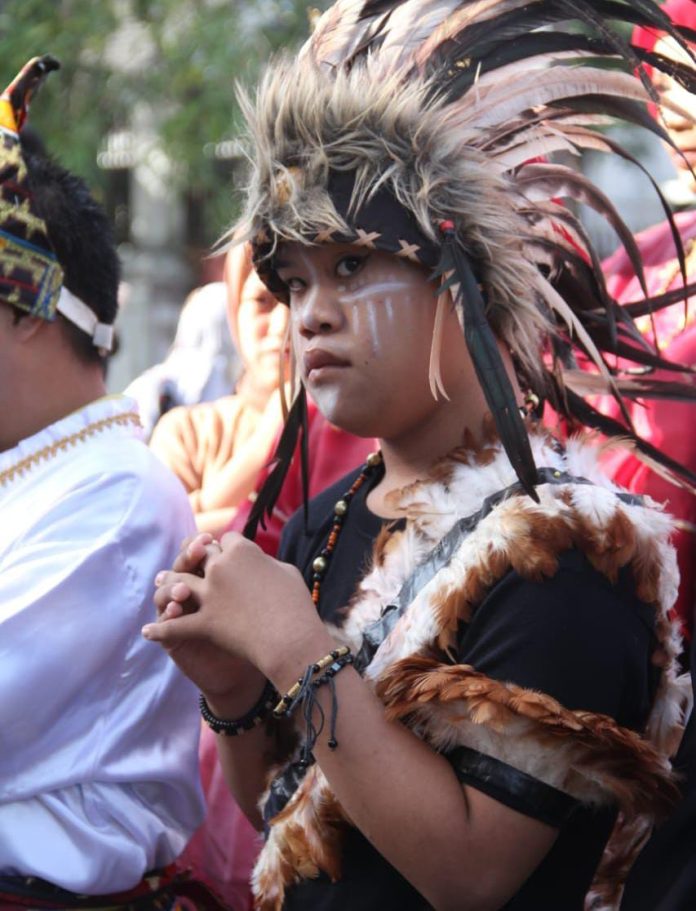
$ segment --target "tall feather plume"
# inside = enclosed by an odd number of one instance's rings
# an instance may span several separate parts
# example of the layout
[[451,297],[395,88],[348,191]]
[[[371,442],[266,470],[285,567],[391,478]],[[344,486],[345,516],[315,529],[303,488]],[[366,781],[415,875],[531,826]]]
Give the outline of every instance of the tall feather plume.
[[495,337],[486,317],[482,295],[470,264],[457,242],[455,227],[452,222],[442,222],[441,229],[443,236],[442,253],[436,276],[444,279],[440,292],[441,297],[448,289],[452,292],[469,353],[504,448],[517,475],[528,495],[538,502],[535,486],[537,482],[537,471],[525,425]]
[[348,65],[372,48],[384,33],[391,14],[401,4],[400,0],[339,0],[321,16],[310,39],[300,53],[311,55],[317,65],[331,68]]

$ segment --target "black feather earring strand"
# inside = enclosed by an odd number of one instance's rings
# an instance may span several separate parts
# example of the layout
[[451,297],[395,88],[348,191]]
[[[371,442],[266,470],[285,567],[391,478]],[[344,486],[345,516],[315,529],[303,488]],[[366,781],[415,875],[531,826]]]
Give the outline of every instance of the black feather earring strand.
[[445,279],[439,293],[454,288],[455,305],[470,356],[505,451],[526,493],[537,502],[540,500],[534,486],[538,483],[537,471],[525,425],[520,414],[514,391],[499,350],[497,340],[486,318],[483,296],[467,256],[458,244],[454,222],[445,219],[438,225],[443,238],[440,262],[434,275]]

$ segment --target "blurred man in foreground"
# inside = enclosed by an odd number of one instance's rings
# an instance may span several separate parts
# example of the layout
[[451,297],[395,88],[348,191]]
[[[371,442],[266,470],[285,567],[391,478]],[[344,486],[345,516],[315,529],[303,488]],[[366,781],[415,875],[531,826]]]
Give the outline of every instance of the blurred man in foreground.
[[198,724],[194,690],[164,657],[141,641],[138,630],[151,614],[153,575],[170,561],[194,523],[182,488],[143,445],[133,402],[105,395],[104,372],[117,307],[118,263],[108,222],[82,182],[49,160],[23,153],[19,136],[31,95],[56,62],[45,56],[30,62],[0,99],[0,495],[2,506],[0,541],[0,907],[86,907],[120,906],[139,898],[139,909],[172,906],[176,892],[165,869],[181,851],[202,816],[197,771]]

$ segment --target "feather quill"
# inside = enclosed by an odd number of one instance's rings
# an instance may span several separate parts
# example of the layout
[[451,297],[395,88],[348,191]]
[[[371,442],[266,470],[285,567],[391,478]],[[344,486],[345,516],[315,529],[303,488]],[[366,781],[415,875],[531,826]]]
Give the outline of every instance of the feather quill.
[[440,292],[441,296],[451,289],[469,353],[504,449],[526,493],[538,503],[535,485],[539,481],[528,435],[516,401],[515,395],[498,347],[498,343],[486,318],[482,294],[467,258],[457,243],[454,227],[443,229],[442,258],[435,275],[444,279]]

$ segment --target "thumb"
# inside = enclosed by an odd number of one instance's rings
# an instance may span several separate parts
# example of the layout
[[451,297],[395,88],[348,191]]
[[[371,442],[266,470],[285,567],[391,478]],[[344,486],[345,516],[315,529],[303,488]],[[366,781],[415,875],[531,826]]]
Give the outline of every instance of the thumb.
[[149,641],[156,642],[166,647],[177,645],[187,641],[205,638],[204,626],[199,613],[183,614],[177,618],[172,618],[157,622],[149,623],[142,627],[141,632],[142,636]]

